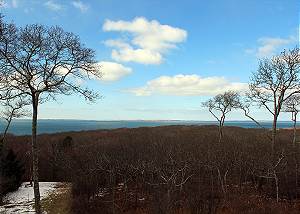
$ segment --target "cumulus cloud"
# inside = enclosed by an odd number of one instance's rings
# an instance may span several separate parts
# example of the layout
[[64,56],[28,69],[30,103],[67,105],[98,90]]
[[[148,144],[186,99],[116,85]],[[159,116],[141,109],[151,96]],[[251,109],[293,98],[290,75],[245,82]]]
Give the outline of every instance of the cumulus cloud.
[[88,5],[83,3],[82,1],[78,0],[76,1],[72,1],[72,5],[76,8],[80,10],[82,13],[86,12],[89,8],[89,6]]
[[162,76],[147,82],[145,86],[126,90],[126,92],[130,92],[137,96],[148,96],[154,94],[168,95],[183,96],[195,96],[199,95],[206,96],[215,95],[223,92],[229,90],[237,91],[242,92],[248,90],[248,84],[244,83],[236,82],[231,82],[224,77],[202,77],[198,75],[186,75],[180,74],[173,76]]
[[49,9],[55,11],[59,11],[63,9],[63,6],[60,4],[51,0],[50,0],[46,2],[45,3],[44,5]]
[[297,43],[297,39],[295,36],[291,36],[287,38],[273,37],[263,37],[258,39],[257,42],[259,46],[255,49],[247,49],[244,51],[248,54],[253,54],[253,53],[259,58],[269,57],[275,54],[275,53],[278,49],[282,48],[291,44]]
[[138,17],[130,21],[126,21],[120,20],[118,21],[106,20],[103,26],[103,30],[106,32],[114,31],[124,33],[129,33],[130,39],[125,40],[123,39],[109,40],[105,42],[106,45],[113,48],[112,53],[112,58],[117,61],[130,62],[135,62],[143,64],[161,64],[163,60],[163,55],[168,51],[177,47],[176,44],[180,43],[186,40],[187,36],[187,32],[185,30],[167,25],[160,24],[158,21],[154,20],[150,21],[143,17]]
[[103,81],[116,81],[132,73],[132,69],[128,67],[126,67],[118,63],[105,61],[103,61],[96,64],[96,65],[101,73],[102,75],[100,80]]
[[[108,82],[116,81],[132,73],[132,69],[129,67],[124,66],[121,64],[113,62],[105,61],[101,61],[94,64],[95,67],[97,72],[97,76],[89,74],[89,78],[101,81]],[[65,75],[69,72],[70,66],[61,66],[55,69],[55,74],[59,76],[61,76]],[[86,72],[82,70],[80,70],[82,75],[86,77]],[[72,78],[77,78],[76,76],[70,75],[68,75]]]

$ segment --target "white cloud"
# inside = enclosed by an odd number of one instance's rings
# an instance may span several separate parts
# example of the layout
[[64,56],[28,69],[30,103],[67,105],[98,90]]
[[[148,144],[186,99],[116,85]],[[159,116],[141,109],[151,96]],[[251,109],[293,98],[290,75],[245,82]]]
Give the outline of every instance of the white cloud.
[[[98,80],[108,82],[116,81],[132,73],[132,69],[128,67],[126,67],[121,64],[113,62],[105,61],[101,61],[94,64],[94,65],[99,76],[95,76],[91,75],[90,78]],[[66,75],[69,70],[69,68],[65,67],[60,67],[56,69],[56,74],[59,75]],[[85,77],[86,73],[85,70],[84,72],[83,70],[82,73]]]
[[0,7],[5,8],[18,8],[19,4],[19,1],[17,0],[13,0],[7,1],[9,0],[2,0],[4,1],[0,1]]
[[130,45],[125,42],[121,40],[108,40],[103,43],[107,46],[118,48],[118,50],[114,49],[112,51],[112,58],[117,61],[129,62],[132,61],[143,64],[158,64],[161,62],[162,58],[161,54],[156,52],[151,51],[146,49],[133,49]]
[[185,41],[187,37],[187,33],[185,30],[167,25],[161,25],[158,21],[154,20],[149,21],[143,17],[138,17],[130,21],[125,21],[121,20],[117,21],[106,20],[103,26],[103,30],[107,32],[114,31],[124,33],[129,33],[130,39],[125,40],[123,39],[109,40],[105,42],[106,45],[114,48],[112,51],[112,57],[114,60],[126,62],[135,62],[143,64],[158,64],[162,63],[163,59],[163,55],[168,51],[177,47],[176,44]]
[[285,45],[287,45],[292,43],[295,41],[294,37],[290,37],[286,39],[280,38],[275,38],[268,37],[264,38],[261,38],[257,41],[262,45],[258,48],[257,52],[257,56],[260,57],[264,57],[272,55],[277,49]]
[[82,2],[83,1],[78,0],[76,1],[72,1],[72,5],[76,8],[80,10],[82,13],[86,12],[89,8],[90,7]]
[[[83,77],[100,81],[105,82],[110,82],[117,81],[126,76],[132,73],[132,69],[130,67],[126,67],[118,63],[106,61],[101,61],[94,64],[95,70],[96,68],[97,75],[94,75],[90,73],[87,75],[86,71],[80,69],[79,71],[80,71],[83,76]],[[82,84],[86,82],[82,78],[72,74],[67,75],[70,69],[70,66],[61,66],[56,68],[54,72],[57,77],[65,76],[66,75],[74,81],[79,84]]]
[[120,79],[125,76],[130,75],[128,74],[132,73],[132,69],[128,67],[126,67],[120,64],[113,62],[103,61],[96,64],[96,65],[101,73],[102,74],[100,80],[103,81],[116,81]]
[[136,88],[125,90],[138,96],[148,96],[154,94],[168,95],[185,96],[195,96],[199,95],[206,96],[215,95],[223,92],[229,90],[237,91],[242,92],[248,89],[248,83],[232,82],[228,81],[226,78],[214,76],[215,77],[202,77],[198,75],[186,75],[181,74],[173,76],[162,76],[147,82],[145,86],[138,88]]
[[287,46],[291,44],[297,43],[297,39],[295,36],[291,36],[287,38],[273,37],[263,37],[258,39],[257,41],[259,46],[255,49],[247,49],[246,48],[245,53],[249,54],[253,54],[253,53],[259,58],[269,57],[275,54],[275,52],[279,49]]
[[44,5],[49,9],[55,11],[59,11],[63,9],[63,6],[60,4],[51,0],[50,0],[46,2],[45,3]]
[[130,62],[134,62],[144,64],[160,64],[162,61],[162,57],[160,53],[149,51],[151,50],[143,49],[136,49],[128,48],[130,49],[113,50],[112,53],[112,58],[117,61]]

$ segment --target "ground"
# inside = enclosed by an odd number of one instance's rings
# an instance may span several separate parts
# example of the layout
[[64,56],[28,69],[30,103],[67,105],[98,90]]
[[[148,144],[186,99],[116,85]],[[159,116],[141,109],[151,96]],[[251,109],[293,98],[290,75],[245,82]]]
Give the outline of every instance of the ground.
[[50,214],[70,214],[71,212],[71,187],[69,183],[59,183],[55,186],[56,190],[57,191],[52,191],[46,198],[42,200],[42,207],[45,213]]
[[[33,207],[34,203],[34,199],[33,188],[29,185],[30,184],[26,182],[21,185],[21,186],[17,191],[10,193],[4,198],[5,204],[4,206],[0,206],[0,214],[11,214],[16,213],[20,214],[24,213],[29,214],[34,214],[34,209]],[[40,191],[42,203],[43,208],[45,206],[46,209],[45,213],[52,213],[47,211],[47,203],[50,199],[51,201],[51,196],[55,194],[56,195],[63,191],[66,191],[66,186],[60,183],[54,182],[40,182]]]

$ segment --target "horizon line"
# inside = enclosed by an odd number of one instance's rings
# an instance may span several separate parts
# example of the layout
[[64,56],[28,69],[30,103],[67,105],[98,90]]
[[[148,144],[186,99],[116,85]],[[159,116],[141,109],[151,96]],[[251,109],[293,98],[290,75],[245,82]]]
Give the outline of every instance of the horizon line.
[[[155,122],[153,121],[162,122],[170,121],[177,122],[175,121],[181,122],[179,121],[198,122],[219,122],[216,120],[198,120],[180,119],[118,119],[99,120],[93,119],[77,119],[59,118],[42,118],[37,120],[61,120],[68,121],[66,120],[73,121],[86,121],[105,122],[111,122],[130,121],[136,121]],[[254,121],[250,120],[226,120],[225,123],[228,122],[253,122],[254,124]],[[17,118],[12,121],[21,120],[33,120],[30,118]],[[274,122],[271,120],[256,120],[259,122]],[[276,122],[294,122],[291,120],[279,120]],[[1,122],[1,118],[0,120]]]

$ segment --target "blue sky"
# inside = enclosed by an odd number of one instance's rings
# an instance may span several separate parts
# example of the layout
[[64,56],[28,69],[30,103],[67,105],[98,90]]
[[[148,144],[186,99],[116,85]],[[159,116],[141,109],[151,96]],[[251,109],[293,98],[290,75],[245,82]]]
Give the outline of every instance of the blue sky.
[[[256,70],[259,58],[271,56],[285,48],[293,47],[299,43],[299,0],[293,0],[192,0],[146,0],[80,0],[6,0],[1,8],[6,21],[12,21],[19,26],[36,23],[48,25],[57,25],[80,36],[82,42],[96,51],[97,59],[102,66],[103,80],[90,80],[86,84],[103,95],[102,99],[93,104],[88,104],[79,96],[59,97],[58,101],[44,104],[40,107],[40,118],[86,119],[107,120],[142,119],[152,120],[161,119],[214,120],[207,110],[201,107],[201,103],[210,97],[227,89],[244,90],[252,72]],[[267,120],[272,118],[261,109],[253,108],[253,113],[258,119]],[[234,111],[228,118],[234,120],[245,120],[242,114]],[[289,115],[282,115],[281,119],[289,119]]]

